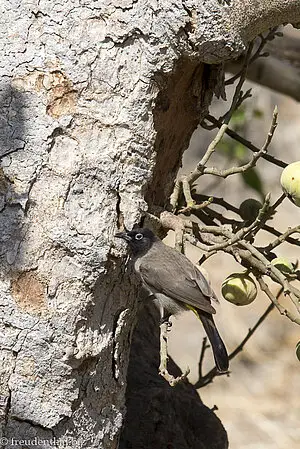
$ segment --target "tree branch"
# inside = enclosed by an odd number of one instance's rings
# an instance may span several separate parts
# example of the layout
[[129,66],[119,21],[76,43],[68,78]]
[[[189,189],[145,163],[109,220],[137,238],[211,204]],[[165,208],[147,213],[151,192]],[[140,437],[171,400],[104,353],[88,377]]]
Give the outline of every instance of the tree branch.
[[[229,360],[231,360],[243,350],[246,344],[256,331],[258,328],[264,321],[276,305],[272,302],[258,320],[252,328],[250,328],[247,334],[238,346],[231,352],[229,356]],[[204,376],[199,375],[198,381],[194,385],[196,389],[201,388],[207,385],[212,382],[217,375],[221,375],[217,371],[216,367],[214,367]],[[201,367],[199,366],[199,372],[201,375],[202,369],[203,357],[200,356],[199,365],[201,363]],[[282,292],[281,289],[277,295],[277,299]],[[201,356],[204,351],[203,350],[203,346],[202,346]]]
[[298,318],[287,309],[280,304],[278,300],[272,293],[268,287],[268,285],[263,281],[262,277],[256,276],[256,278],[259,284],[261,289],[268,297],[281,314],[287,317],[293,322],[300,325],[300,319]]
[[175,377],[168,372],[167,364],[168,360],[168,333],[171,323],[167,321],[160,324],[160,360],[159,373],[172,387],[183,381],[188,375],[190,371],[188,367],[182,375]]
[[234,31],[240,34],[245,42],[252,41],[255,37],[268,30],[284,23],[292,23],[296,24],[300,22],[300,0],[290,1],[267,0],[258,2],[254,2],[251,0],[234,0],[227,11],[230,18],[230,22]]
[[[252,62],[248,68],[247,79],[269,88],[275,91],[289,96],[300,102],[300,39],[290,36],[285,33],[283,37],[273,42],[267,43],[265,49],[270,55],[266,58],[260,58]],[[243,58],[241,57],[236,60],[232,60],[225,65],[225,70],[238,76],[243,65]]]
[[[238,142],[247,147],[250,151],[254,152],[258,152],[260,151],[258,147],[257,147],[249,141],[236,133],[236,132],[229,128],[227,128],[225,132],[228,135]],[[266,160],[280,167],[285,168],[288,164],[271,155],[267,154],[263,154],[261,157]],[[209,121],[215,125],[220,128],[222,126],[220,121],[214,117],[209,114],[204,119]]]
[[[288,228],[285,232],[279,235],[277,239],[276,239],[264,248],[265,251],[268,252],[272,251],[275,248],[287,240],[288,242],[287,237],[295,233],[300,233],[300,226],[297,226],[293,228]],[[300,245],[300,240],[294,240],[293,244],[297,244]]]

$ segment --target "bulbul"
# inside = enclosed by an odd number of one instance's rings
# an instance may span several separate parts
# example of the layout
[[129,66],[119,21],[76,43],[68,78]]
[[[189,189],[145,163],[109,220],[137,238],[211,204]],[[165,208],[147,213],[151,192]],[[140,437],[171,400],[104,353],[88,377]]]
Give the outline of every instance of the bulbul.
[[117,233],[116,237],[124,239],[130,247],[135,270],[141,277],[143,284],[161,311],[162,320],[168,320],[170,316],[191,309],[201,321],[211,344],[217,369],[221,372],[227,372],[229,365],[228,353],[215,325],[212,314],[217,313],[211,304],[211,300],[216,297],[208,282],[203,275],[188,258],[174,249],[165,245],[152,231],[146,228],[137,228],[131,231]]

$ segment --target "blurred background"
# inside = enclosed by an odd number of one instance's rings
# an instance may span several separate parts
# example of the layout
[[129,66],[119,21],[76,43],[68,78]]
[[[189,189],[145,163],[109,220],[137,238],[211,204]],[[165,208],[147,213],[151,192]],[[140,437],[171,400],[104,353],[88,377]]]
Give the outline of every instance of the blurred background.
[[[217,413],[227,431],[231,449],[300,449],[300,364],[295,354],[295,347],[300,338],[300,327],[273,310],[239,355],[231,361],[230,376],[215,377],[214,382],[198,391],[202,400],[209,407],[218,406]],[[236,116],[234,125],[244,137],[259,147],[263,145],[271,123],[274,106],[279,105],[279,123],[272,142],[269,148],[269,153],[288,163],[300,160],[300,104],[288,97],[251,83],[247,82],[243,90],[252,87],[252,97],[246,101]],[[218,253],[202,265],[207,272],[213,288],[220,300],[217,310],[216,323],[230,353],[241,341],[270,303],[262,292],[251,305],[240,307],[234,306],[223,299],[220,291],[222,282],[232,272],[244,270],[230,256]],[[273,203],[281,194],[280,177],[282,169],[260,159],[253,179],[249,181],[238,174],[225,180],[210,176],[202,176],[199,181],[197,191],[204,194],[221,197],[237,207],[247,198],[262,199],[261,193],[271,192]],[[187,312],[174,320],[169,339],[169,352],[183,371],[188,366],[191,371],[189,378],[193,384],[197,381],[198,362],[204,333],[201,325],[192,312]],[[185,154],[181,173],[189,173],[200,159],[217,131],[208,132],[199,127],[192,137],[189,150]],[[244,156],[249,160],[250,152],[226,140],[218,148],[209,164],[222,168],[232,165]],[[269,224],[283,232],[290,226],[300,225],[300,210],[286,198]],[[284,244],[275,249],[277,256],[284,256],[294,263],[300,256],[298,247]],[[212,115],[218,117],[228,109],[228,103],[216,99],[210,110]],[[196,263],[201,256],[201,251],[187,245],[187,256]],[[214,365],[209,348],[205,355],[204,374]],[[262,231],[256,243],[265,244],[273,240],[274,236]],[[173,246],[173,234],[169,233],[166,243]],[[279,288],[272,282],[272,291],[276,294]]]

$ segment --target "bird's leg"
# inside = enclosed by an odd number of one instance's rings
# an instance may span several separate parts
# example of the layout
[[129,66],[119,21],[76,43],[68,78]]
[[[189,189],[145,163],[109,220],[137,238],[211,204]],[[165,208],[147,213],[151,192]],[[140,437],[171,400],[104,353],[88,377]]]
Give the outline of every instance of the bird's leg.
[[169,313],[165,313],[164,307],[161,305],[159,306],[161,319],[160,320],[160,325],[164,324],[164,322],[167,326],[167,330],[170,331],[172,326],[172,321],[171,323],[170,318],[171,314]]
[[170,386],[174,386],[179,383],[185,380],[189,372],[189,368],[187,368],[186,372],[179,376],[175,378],[173,375],[168,372],[167,364],[168,360],[168,338],[167,334],[169,330],[168,325],[172,324],[169,321],[170,314],[167,316],[162,315],[160,327],[160,357],[159,374],[168,382]]

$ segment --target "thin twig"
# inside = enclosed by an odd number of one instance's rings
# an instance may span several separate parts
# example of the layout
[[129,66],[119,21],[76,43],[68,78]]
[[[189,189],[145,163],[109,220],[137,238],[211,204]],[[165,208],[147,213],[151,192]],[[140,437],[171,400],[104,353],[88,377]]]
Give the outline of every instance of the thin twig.
[[275,211],[282,202],[286,199],[286,195],[284,194],[282,194],[271,207],[270,210],[271,210]]
[[[196,169],[199,172],[199,177],[202,173],[202,171],[205,166],[215,150],[216,147],[223,137],[228,127],[231,118],[236,108],[241,94],[241,90],[244,83],[248,67],[248,64],[251,53],[253,47],[253,43],[250,43],[245,57],[245,61],[241,75],[238,83],[235,89],[230,108],[220,121],[222,122],[219,130],[216,136],[211,143],[208,148],[206,152],[201,160],[198,164]],[[198,177],[195,171],[194,176],[196,176],[194,180],[193,177],[192,172],[189,178],[189,183],[191,183]]]
[[172,210],[173,212],[176,210],[178,203],[180,192],[181,184],[180,180],[176,180],[173,191],[170,197],[170,205],[172,206]]
[[[270,226],[266,224],[263,227],[264,230],[278,237],[279,237],[283,234],[281,232],[277,230],[273,227]],[[295,239],[291,237],[286,237],[285,242],[286,242],[293,245],[300,246],[300,241]]]
[[207,344],[207,337],[204,337],[203,339],[201,351],[198,366],[198,373],[199,379],[202,379],[203,375],[202,371],[204,358],[206,351],[210,346],[211,345]]
[[[245,222],[239,221],[225,217],[220,213],[211,208],[207,207],[205,210],[206,213],[214,219],[218,220],[222,225],[224,225],[228,224],[234,226],[236,229],[237,227],[240,228],[243,224]],[[198,216],[198,214],[195,215]],[[201,218],[200,215],[199,218]]]
[[[263,224],[262,229],[280,238],[280,241],[284,241],[288,243],[293,245],[300,246],[300,240],[289,237],[289,232],[283,234],[279,231],[272,227],[266,224]],[[221,214],[212,209],[207,207],[206,212],[214,218],[218,220],[222,224],[230,224],[238,228],[244,223],[244,222],[231,219],[225,217]],[[223,198],[213,197],[213,203],[219,205],[223,207],[227,210],[229,210],[239,215],[239,209],[224,200]],[[208,196],[198,194],[194,195],[195,201],[205,201]],[[283,235],[286,237],[283,240]],[[268,246],[264,249],[267,250]],[[196,213],[197,217],[199,215]]]
[[241,90],[243,85],[245,81],[248,68],[254,43],[252,42],[251,42],[248,47],[247,51],[246,51],[244,63],[240,74],[239,81],[235,89],[231,105],[227,113],[222,117],[220,117],[220,121],[225,122],[223,123],[228,124],[233,114],[236,109],[241,103],[241,97],[242,95]]
[[[271,251],[278,246],[284,242],[287,241],[287,237],[295,233],[300,233],[300,226],[297,226],[293,228],[288,228],[285,232],[281,234],[279,232],[279,235],[277,239],[276,239],[265,247],[264,246],[264,250],[265,252],[269,252]],[[292,243],[300,245],[300,240],[294,240],[294,242]]]
[[[199,231],[202,232],[209,232],[215,235],[221,235],[227,238],[224,242],[218,243],[207,248],[206,252],[214,252],[225,248],[233,245],[241,240],[263,221],[262,220],[269,206],[270,198],[270,194],[268,194],[265,199],[265,201],[256,218],[248,227],[244,227],[234,234],[228,230],[221,226],[220,227],[210,226],[204,226],[198,225]],[[194,237],[188,236],[189,241],[192,241]]]
[[[199,232],[207,232],[217,236],[222,236],[227,239],[219,244],[209,246],[201,244],[195,237],[190,235],[186,235],[186,239],[194,245],[207,252],[215,251],[216,249],[231,253],[236,259],[238,256],[240,264],[242,260],[246,260],[251,266],[256,268],[262,274],[269,275],[272,279],[274,281],[282,286],[285,294],[289,295],[299,313],[300,311],[300,291],[290,284],[288,280],[277,267],[271,264],[264,254],[263,254],[249,242],[245,240],[238,239],[236,247],[231,244],[227,245],[228,240],[235,241],[235,235],[233,234],[222,226],[199,226]],[[239,247],[247,250],[248,254],[240,250]],[[254,256],[251,259],[250,255]]]
[[300,291],[290,284],[288,280],[278,268],[270,263],[262,253],[257,249],[253,247],[250,243],[243,240],[239,242],[239,245],[243,246],[261,262],[267,269],[267,274],[276,282],[282,285],[284,294],[289,296],[294,304],[298,312],[300,313]]
[[214,167],[207,167],[202,170],[202,174],[209,174],[225,178],[231,175],[239,173],[243,173],[249,169],[255,166],[257,161],[262,155],[266,154],[269,146],[272,140],[277,124],[278,110],[276,105],[273,112],[273,116],[270,128],[265,142],[263,146],[259,151],[254,153],[250,161],[242,166],[236,167],[232,167],[228,169],[220,170]]
[[161,323],[160,328],[160,360],[159,373],[172,387],[181,382],[186,379],[186,378],[190,372],[189,367],[181,376],[175,377],[168,372],[167,366],[168,358],[168,337],[169,321]]
[[[177,206],[180,193],[180,187],[182,187],[186,203],[186,207],[193,207],[195,203],[192,197],[190,185],[203,174],[207,163],[214,152],[216,147],[221,140],[228,127],[229,122],[236,108],[240,105],[242,101],[250,95],[248,90],[244,96],[241,90],[246,77],[249,62],[253,46],[251,42],[246,53],[244,66],[235,90],[232,100],[230,108],[224,116],[222,120],[222,124],[216,136],[210,144],[201,160],[193,171],[188,176],[184,176],[178,181],[175,184],[173,192],[170,198],[170,203],[174,212]],[[258,157],[254,156],[251,163],[254,165]]]
[[[246,336],[236,348],[231,352],[229,356],[229,360],[231,360],[243,350],[245,346],[248,341],[267,317],[274,308],[275,304],[271,303],[265,311],[260,317],[252,328],[250,328]],[[194,386],[196,388],[200,388],[205,386],[213,381],[214,377],[220,375],[217,371],[216,367],[214,367],[204,376],[199,376],[199,379]],[[278,298],[282,292],[281,288],[277,295]]]
[[167,370],[168,353],[167,350],[168,322],[162,322],[160,326],[160,361],[159,372],[162,376]]
[[195,201],[193,199],[191,195],[190,183],[188,179],[188,177],[184,176],[181,180],[182,184],[182,188],[184,196],[186,203],[187,208],[190,208],[194,206],[195,205]]
[[213,202],[213,198],[209,196],[208,200],[205,201],[199,204],[196,204],[194,200],[194,202],[195,204],[189,207],[187,206],[179,210],[178,209],[178,214],[189,214],[192,212],[204,209],[205,208]]
[[[255,324],[252,329],[249,329],[248,333],[244,339],[242,341],[239,346],[234,349],[229,356],[229,360],[233,359],[236,355],[242,351],[244,347],[248,340],[249,340],[256,330],[269,314],[274,308],[275,306],[272,302],[267,308],[265,311]],[[280,294],[279,292],[278,297],[282,293],[282,289],[280,289]]]
[[[249,141],[241,136],[231,129],[227,128],[225,132],[226,134],[246,147],[254,153],[260,151],[258,147],[257,147]],[[288,164],[283,161],[280,160],[271,155],[267,154],[263,154],[261,157],[266,160],[280,167],[285,168]],[[222,122],[210,115],[209,115],[204,118],[208,120],[212,123],[214,123],[219,129],[222,125]]]
[[[260,57],[262,57],[266,56],[266,53],[262,53],[262,49],[263,49],[267,42],[275,38],[275,36],[282,36],[282,33],[280,33],[276,32],[276,31],[278,27],[275,27],[268,32],[267,36],[264,37],[262,34],[257,37],[260,39],[260,43],[257,48],[253,55],[251,57],[249,63],[249,65],[253,63],[254,61]],[[236,80],[241,75],[242,69],[237,73],[225,81],[225,86],[233,84]]]
[[215,167],[204,167],[215,150],[216,145],[221,141],[228,124],[223,124],[215,137],[209,146],[205,154],[194,170],[187,176],[182,177],[181,181],[187,207],[187,208],[191,208],[195,206],[195,202],[192,197],[191,192],[190,185],[203,174],[209,174],[224,178],[237,173],[242,173],[255,166],[258,159],[267,152],[269,146],[272,140],[277,124],[278,110],[276,105],[273,112],[273,116],[270,128],[265,142],[261,149],[257,152],[255,152],[250,161],[242,166],[221,170]]
[[189,185],[191,184],[200,177],[204,170],[206,164],[215,150],[216,147],[221,140],[226,130],[228,125],[227,124],[223,124],[219,130],[216,136],[209,145],[207,150],[200,162],[198,163],[196,167],[190,174],[191,175],[186,176],[186,181]]
[[288,317],[291,321],[296,323],[300,325],[300,319],[298,318],[292,313],[280,304],[278,300],[272,293],[262,278],[263,277],[256,276],[256,278],[259,284],[261,289],[268,297],[272,302],[276,308],[277,308],[281,315]]
[[[246,249],[256,258],[262,263],[273,280],[278,283],[282,285],[285,294],[290,294],[290,287],[288,281],[278,268],[271,264],[269,260],[256,248],[248,242],[243,240],[243,241],[238,242],[240,246]],[[262,273],[265,274],[267,273]]]
[[194,236],[189,234],[185,234],[185,239],[194,246],[208,253],[209,252],[210,246],[206,245],[202,243]]
[[183,218],[173,214],[173,213],[167,211],[163,211],[160,215],[160,219],[162,226],[166,229],[171,229],[175,231],[175,249],[181,253],[183,252],[183,238],[184,232],[186,227],[192,228],[192,222],[189,220],[184,220]]

